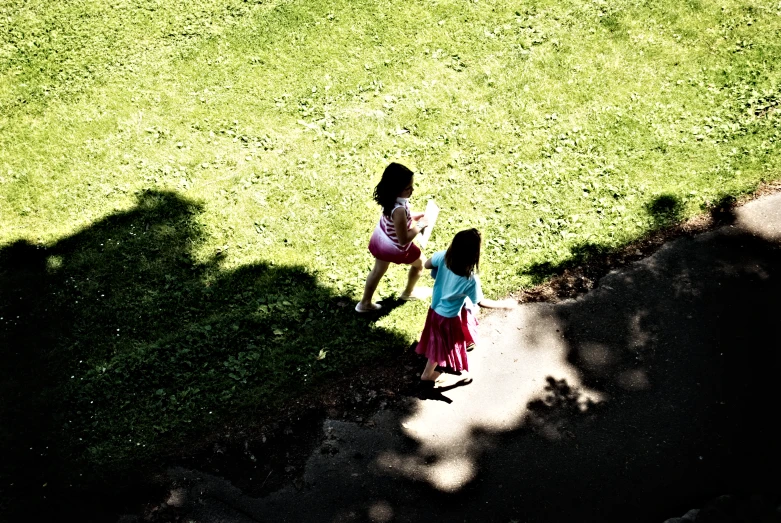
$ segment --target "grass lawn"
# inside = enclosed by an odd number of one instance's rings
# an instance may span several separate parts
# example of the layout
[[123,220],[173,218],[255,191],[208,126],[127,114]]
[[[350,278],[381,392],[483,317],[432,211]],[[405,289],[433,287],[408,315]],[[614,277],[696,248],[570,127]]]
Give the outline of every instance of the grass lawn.
[[[0,13],[0,338],[5,364],[0,375],[0,445],[18,468],[67,462],[66,480],[85,470],[114,471],[155,459],[234,420],[250,421],[309,389],[372,361],[405,351],[423,326],[426,304],[405,304],[378,318],[357,317],[352,310],[373,261],[366,248],[380,211],[370,194],[387,162],[400,161],[417,172],[413,209],[434,198],[442,210],[426,254],[445,248],[456,231],[476,225],[484,234],[482,276],[487,296],[497,297],[544,280],[546,271],[590,252],[614,249],[722,200],[750,192],[761,182],[781,178],[781,5],[776,1],[531,0],[527,2],[447,0],[419,1],[74,0],[66,2],[1,0]],[[379,286],[379,297],[393,299],[402,289],[406,271],[394,267]],[[0,472],[1,489],[19,479],[13,465]],[[49,473],[29,474],[32,486]]]

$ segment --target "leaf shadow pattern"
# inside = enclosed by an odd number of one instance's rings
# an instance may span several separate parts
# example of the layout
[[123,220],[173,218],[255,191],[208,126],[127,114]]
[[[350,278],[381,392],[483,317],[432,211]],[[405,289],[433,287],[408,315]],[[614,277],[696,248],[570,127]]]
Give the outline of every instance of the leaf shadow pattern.
[[171,192],[148,191],[140,195],[137,207],[111,215],[49,246],[37,246],[21,240],[0,249],[0,346],[4,349],[0,377],[0,442],[4,466],[0,476],[0,510],[8,512],[23,505],[26,517],[33,508],[51,514],[74,503],[81,484],[92,489],[88,511],[96,518],[101,506],[116,503],[118,483],[128,484],[159,465],[158,460],[194,443],[193,439],[281,405],[281,401],[335,376],[343,365],[359,365],[395,345],[401,351],[406,345],[402,335],[376,326],[372,318],[360,318],[352,311],[351,298],[336,293],[303,267],[281,266],[266,261],[233,269],[224,269],[219,253],[199,262],[195,251],[205,238],[198,219],[202,206]]
[[585,397],[580,390],[569,385],[565,379],[557,379],[548,375],[544,380],[548,383],[545,387],[546,396],[531,401],[527,406],[528,411],[527,420],[530,426],[545,432],[550,438],[556,438],[564,434],[572,436],[567,426],[568,421],[587,412],[591,415],[602,404],[594,402],[591,398]]

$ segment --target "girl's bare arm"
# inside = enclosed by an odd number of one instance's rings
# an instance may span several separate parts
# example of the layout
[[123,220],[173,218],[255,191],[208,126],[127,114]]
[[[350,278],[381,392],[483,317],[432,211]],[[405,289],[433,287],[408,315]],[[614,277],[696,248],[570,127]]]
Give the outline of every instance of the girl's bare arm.
[[485,298],[478,303],[479,306],[484,308],[501,309],[511,309],[516,308],[518,304],[517,301],[511,298],[507,298],[502,300],[493,300]]
[[412,239],[421,232],[420,228],[426,224],[421,222],[417,225],[413,225],[411,229],[407,229],[406,213],[402,207],[398,207],[393,213],[392,218],[397,235],[402,245],[405,245],[412,241]]

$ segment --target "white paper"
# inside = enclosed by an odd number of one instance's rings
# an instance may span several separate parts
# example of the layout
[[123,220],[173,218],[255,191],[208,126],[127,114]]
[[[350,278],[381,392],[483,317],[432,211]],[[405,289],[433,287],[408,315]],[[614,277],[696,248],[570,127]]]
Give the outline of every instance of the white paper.
[[433,200],[429,200],[424,213],[428,224],[421,235],[419,235],[418,243],[420,247],[425,247],[430,237],[439,213],[439,208]]

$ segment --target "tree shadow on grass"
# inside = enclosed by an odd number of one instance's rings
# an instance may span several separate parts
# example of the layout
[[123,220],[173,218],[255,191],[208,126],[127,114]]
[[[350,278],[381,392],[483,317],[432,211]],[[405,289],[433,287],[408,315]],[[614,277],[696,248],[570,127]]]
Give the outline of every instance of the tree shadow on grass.
[[[404,337],[354,313],[351,298],[338,295],[303,267],[286,267],[263,262],[230,270],[223,268],[219,253],[203,261],[196,260],[196,249],[204,238],[197,219],[201,206],[171,192],[145,192],[135,208],[105,218],[49,246],[35,246],[22,240],[0,248],[0,346],[4,347],[0,379],[0,439],[3,467],[0,480],[0,509],[7,513],[21,507],[28,518],[32,509],[51,514],[74,503],[74,496],[63,501],[62,493],[79,491],[80,485],[104,484],[104,495],[156,467],[157,460],[220,428],[272,410],[344,369],[365,363],[393,346],[405,349]],[[86,510],[95,518],[102,501],[93,498]]]
[[541,262],[519,270],[520,274],[530,276],[534,285],[548,284],[545,290],[536,289],[526,293],[528,301],[545,300],[555,297],[572,297],[588,291],[595,285],[596,281],[611,270],[640,259],[651,254],[666,242],[681,236],[702,232],[707,229],[734,223],[733,208],[737,202],[734,197],[726,195],[707,207],[708,217],[695,224],[688,224],[683,221],[684,204],[676,195],[664,194],[654,198],[644,206],[651,220],[651,227],[645,237],[621,246],[585,242],[571,246],[569,257],[559,263]]
[[651,217],[656,228],[667,226],[681,220],[684,205],[676,195],[664,194],[656,197],[647,204],[646,209]]

